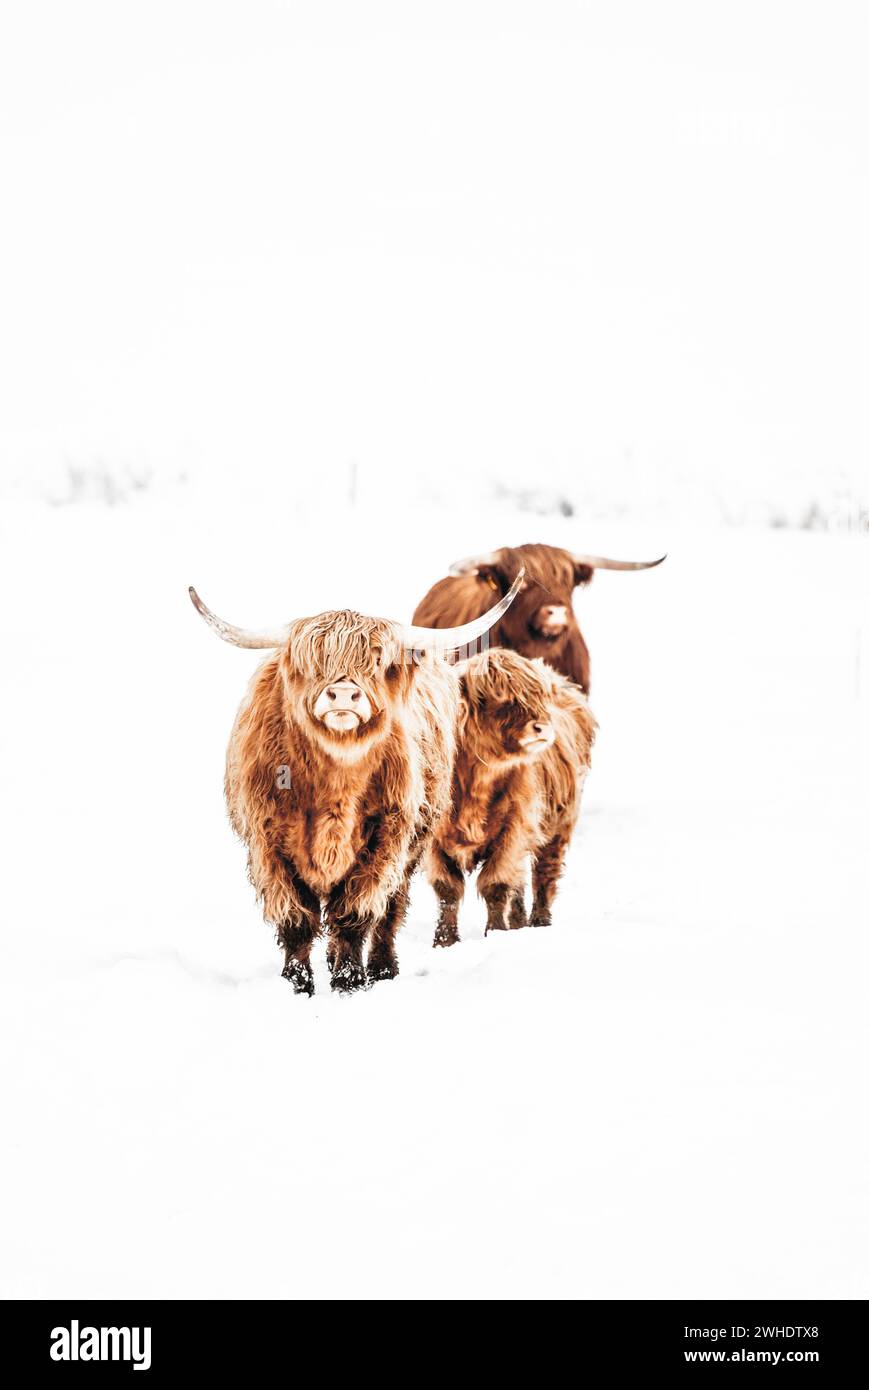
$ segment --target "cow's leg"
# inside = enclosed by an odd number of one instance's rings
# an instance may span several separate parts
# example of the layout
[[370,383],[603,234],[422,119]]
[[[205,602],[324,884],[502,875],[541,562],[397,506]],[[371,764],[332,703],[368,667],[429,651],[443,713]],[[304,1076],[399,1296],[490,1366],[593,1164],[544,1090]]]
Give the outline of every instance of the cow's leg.
[[478,889],[487,907],[486,933],[497,930],[508,930],[524,925],[524,881],[527,870],[528,844],[512,824],[498,838],[478,878]]
[[367,983],[363,952],[369,924],[365,922],[348,919],[340,919],[329,922],[327,957],[331,972],[331,990],[341,993],[350,993],[365,987]]
[[525,896],[524,887],[514,889],[510,900],[508,919],[509,929],[519,929],[528,926],[528,919],[525,906]]
[[314,994],[314,981],[310,961],[310,954],[313,943],[319,933],[319,923],[309,918],[304,918],[296,923],[286,922],[277,928],[277,938],[285,953],[285,962],[281,975],[291,983],[295,994],[305,994],[310,996]]
[[367,969],[368,978],[370,982],[392,979],[399,974],[399,966],[394,943],[395,936],[405,919],[409,898],[409,882],[410,874],[408,874],[402,886],[389,902],[385,916],[373,926],[370,936]]
[[511,886],[503,883],[490,883],[480,886],[480,893],[486,905],[487,911],[486,936],[491,931],[509,929],[507,913],[512,893]]
[[459,942],[458,915],[464,892],[464,876],[458,864],[438,846],[431,846],[427,858],[427,875],[438,899],[438,918],[433,941],[433,947],[446,947]]
[[450,879],[437,882],[435,889],[438,896],[438,916],[433,941],[433,947],[447,947],[459,942],[458,914],[464,892],[463,880],[457,881]]
[[250,876],[262,895],[266,920],[274,924],[278,943],[284,950],[284,965],[282,974],[291,984],[296,994],[314,994],[314,984],[310,961],[311,946],[321,931],[320,900],[297,875],[291,862],[275,849],[267,855],[249,856]]
[[539,927],[551,925],[551,908],[563,867],[563,862],[567,847],[567,837],[559,834],[550,839],[537,853],[532,870],[533,902],[530,922],[530,926]]

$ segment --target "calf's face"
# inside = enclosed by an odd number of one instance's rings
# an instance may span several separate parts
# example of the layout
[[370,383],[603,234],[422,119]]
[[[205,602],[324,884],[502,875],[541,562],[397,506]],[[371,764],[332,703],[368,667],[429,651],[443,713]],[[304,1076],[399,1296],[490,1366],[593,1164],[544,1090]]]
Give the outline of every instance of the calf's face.
[[551,711],[542,693],[537,698],[533,692],[524,692],[521,698],[509,698],[490,695],[477,698],[473,716],[479,728],[484,730],[483,739],[487,746],[486,750],[495,762],[506,756],[509,760],[530,759],[541,755],[556,740]]
[[533,760],[545,753],[557,739],[554,711],[555,690],[553,673],[540,661],[530,661],[505,648],[498,648],[470,659],[460,669],[465,707],[465,743],[486,764]]

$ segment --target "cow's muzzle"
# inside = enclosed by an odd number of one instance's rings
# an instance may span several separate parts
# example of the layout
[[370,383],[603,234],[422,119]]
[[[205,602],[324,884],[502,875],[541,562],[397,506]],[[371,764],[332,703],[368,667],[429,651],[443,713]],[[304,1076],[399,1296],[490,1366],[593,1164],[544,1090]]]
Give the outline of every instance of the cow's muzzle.
[[563,634],[568,624],[568,611],[565,605],[550,604],[543,606],[537,610],[532,621],[532,625],[536,633],[546,638],[554,638]]
[[336,732],[345,732],[352,731],[371,717],[371,704],[365,693],[353,680],[341,680],[330,683],[321,693],[314,706],[314,714],[330,729]]

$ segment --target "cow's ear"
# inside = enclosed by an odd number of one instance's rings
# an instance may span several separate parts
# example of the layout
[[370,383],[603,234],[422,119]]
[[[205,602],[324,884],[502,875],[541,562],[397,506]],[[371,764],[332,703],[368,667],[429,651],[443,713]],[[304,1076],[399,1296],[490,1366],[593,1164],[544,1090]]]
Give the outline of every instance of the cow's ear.
[[494,593],[501,595],[507,592],[510,586],[508,579],[499,566],[492,564],[485,564],[478,567],[476,577],[490,587]]
[[591,580],[594,574],[594,570],[593,566],[576,563],[574,566],[574,586],[578,586],[588,584]]

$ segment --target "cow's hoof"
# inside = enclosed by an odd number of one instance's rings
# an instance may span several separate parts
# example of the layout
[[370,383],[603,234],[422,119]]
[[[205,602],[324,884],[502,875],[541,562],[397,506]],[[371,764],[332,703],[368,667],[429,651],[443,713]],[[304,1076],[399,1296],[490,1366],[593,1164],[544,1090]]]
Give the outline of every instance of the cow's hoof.
[[433,947],[448,947],[458,943],[460,939],[457,928],[447,928],[437,927],[433,939]]
[[520,903],[516,903],[511,909],[509,917],[509,928],[512,930],[522,929],[528,926],[528,920],[524,905]]
[[373,983],[393,979],[399,975],[399,966],[396,958],[380,957],[373,960],[369,959],[367,971],[368,982]]
[[552,925],[552,921],[551,914],[547,912],[536,912],[531,915],[530,924],[531,927],[548,927]]
[[500,931],[506,931],[509,929],[507,923],[502,919],[488,922],[485,929],[484,935],[487,935],[491,932]]
[[338,965],[333,966],[331,978],[331,989],[336,992],[344,994],[355,992],[366,987],[367,982],[365,969],[360,963],[346,961]]
[[313,973],[309,964],[297,961],[293,961],[284,966],[282,973],[283,977],[288,980],[292,986],[294,993],[313,996],[315,990]]

